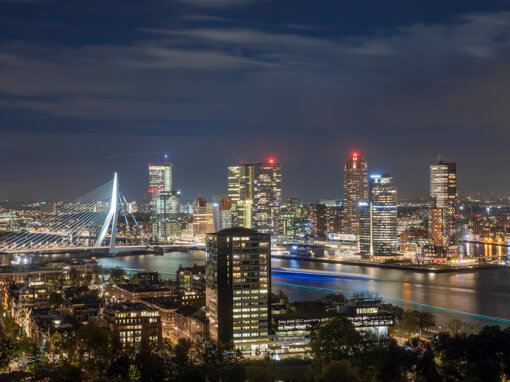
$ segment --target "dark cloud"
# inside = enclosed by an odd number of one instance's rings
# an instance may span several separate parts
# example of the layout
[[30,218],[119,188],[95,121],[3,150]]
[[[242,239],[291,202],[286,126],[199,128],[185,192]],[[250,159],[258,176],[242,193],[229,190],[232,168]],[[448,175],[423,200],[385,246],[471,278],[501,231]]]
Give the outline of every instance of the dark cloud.
[[[486,187],[499,180],[495,170],[489,178],[472,154],[485,152],[495,169],[506,161],[504,146],[510,135],[507,125],[510,115],[505,101],[509,95],[510,12],[461,13],[450,23],[411,23],[392,28],[380,28],[369,34],[334,34],[331,25],[317,28],[316,24],[280,23],[267,27],[260,23],[242,23],[232,14],[197,14],[188,12],[177,16],[181,23],[158,23],[134,28],[133,37],[126,41],[96,41],[84,43],[43,43],[20,39],[0,40],[0,106],[1,128],[9,137],[9,144],[50,140],[52,150],[62,151],[51,164],[71,176],[56,159],[71,155],[68,148],[75,144],[81,153],[97,149],[100,159],[126,151],[110,152],[115,145],[136,147],[136,152],[153,152],[176,149],[176,169],[182,168],[181,188],[189,187],[190,195],[220,193],[224,191],[224,167],[238,160],[253,160],[276,154],[286,166],[286,194],[302,196],[308,199],[341,195],[341,168],[348,151],[355,148],[366,152],[371,168],[393,173],[399,181],[402,195],[426,195],[427,164],[439,153],[472,169],[472,175],[461,181],[467,192],[477,188],[476,179],[483,177]],[[213,6],[231,7],[234,2],[217,0]],[[17,178],[7,183],[4,189],[14,189]],[[140,180],[145,177],[143,165],[136,173]],[[189,5],[201,5],[202,0],[186,0]],[[12,149],[7,148],[1,160],[11,156]],[[501,191],[510,185],[506,180],[498,186]],[[79,158],[79,166],[87,166],[86,159]],[[89,166],[101,166],[95,158]],[[38,156],[47,155],[38,147]]]
[[176,0],[185,4],[198,7],[218,8],[231,7],[237,7],[256,2],[253,0]]

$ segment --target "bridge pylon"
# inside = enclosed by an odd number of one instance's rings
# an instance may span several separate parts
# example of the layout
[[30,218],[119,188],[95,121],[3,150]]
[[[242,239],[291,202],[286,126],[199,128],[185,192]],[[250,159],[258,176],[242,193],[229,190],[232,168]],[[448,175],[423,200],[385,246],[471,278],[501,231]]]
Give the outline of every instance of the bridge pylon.
[[113,182],[110,205],[110,208],[98,236],[96,241],[94,247],[101,247],[109,227],[111,224],[111,236],[109,248],[109,253],[112,254],[116,253],[115,243],[116,237],[117,226],[118,218],[119,196],[118,185],[118,175],[115,171]]

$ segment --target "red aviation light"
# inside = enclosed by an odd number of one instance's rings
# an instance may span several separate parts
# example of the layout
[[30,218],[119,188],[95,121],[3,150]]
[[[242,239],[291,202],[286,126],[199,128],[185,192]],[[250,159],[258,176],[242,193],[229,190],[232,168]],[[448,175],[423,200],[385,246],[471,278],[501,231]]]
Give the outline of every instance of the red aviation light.
[[275,164],[275,159],[273,158],[269,158],[268,161],[268,163],[272,165],[273,164]]
[[357,152],[353,152],[352,156],[355,158],[358,157],[358,153]]

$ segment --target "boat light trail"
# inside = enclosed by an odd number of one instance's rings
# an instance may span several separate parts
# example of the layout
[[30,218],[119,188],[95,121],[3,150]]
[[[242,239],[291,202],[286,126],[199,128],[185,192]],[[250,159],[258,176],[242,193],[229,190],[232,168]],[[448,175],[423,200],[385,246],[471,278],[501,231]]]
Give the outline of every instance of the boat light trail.
[[[411,305],[417,307],[433,310],[439,311],[452,314],[460,315],[484,320],[497,322],[506,324],[510,324],[510,320],[505,319],[501,318],[482,315],[465,312],[457,311],[449,309],[415,302],[399,299],[392,298],[388,298],[380,296],[384,301],[393,302]],[[293,284],[275,281],[273,284],[311,290],[315,290],[322,291],[330,293],[338,293],[346,295],[354,294],[354,292],[349,292],[338,290],[326,288],[306,286],[305,285]]]

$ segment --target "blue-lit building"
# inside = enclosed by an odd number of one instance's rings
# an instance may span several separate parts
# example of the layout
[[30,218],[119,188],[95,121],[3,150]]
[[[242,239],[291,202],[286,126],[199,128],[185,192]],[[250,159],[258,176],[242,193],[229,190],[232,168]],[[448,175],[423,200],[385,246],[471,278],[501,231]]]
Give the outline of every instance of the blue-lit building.
[[360,217],[360,253],[372,256],[383,256],[396,255],[398,246],[397,235],[397,190],[393,182],[393,178],[386,174],[375,174],[370,176],[370,183],[369,200],[359,202],[358,205]]

